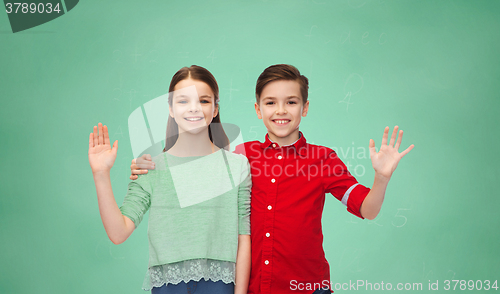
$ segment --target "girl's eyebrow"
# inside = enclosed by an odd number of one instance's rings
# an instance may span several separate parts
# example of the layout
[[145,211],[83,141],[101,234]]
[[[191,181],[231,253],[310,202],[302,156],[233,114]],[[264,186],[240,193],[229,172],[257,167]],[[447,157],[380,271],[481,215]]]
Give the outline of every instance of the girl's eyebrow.
[[210,95],[203,95],[199,97],[202,98],[210,98],[211,100],[212,96]]
[[176,98],[188,98],[190,97],[184,94],[180,94],[173,97]]

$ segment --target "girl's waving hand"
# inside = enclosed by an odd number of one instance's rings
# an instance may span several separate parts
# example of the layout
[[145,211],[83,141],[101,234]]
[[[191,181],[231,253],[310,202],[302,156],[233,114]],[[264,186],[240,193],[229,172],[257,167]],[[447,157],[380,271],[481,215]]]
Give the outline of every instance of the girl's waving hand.
[[88,152],[89,162],[93,173],[109,171],[112,167],[116,158],[118,146],[118,142],[117,139],[111,147],[109,137],[107,126],[100,123],[98,123],[98,126],[94,126],[93,133],[90,133],[89,140],[89,150]]

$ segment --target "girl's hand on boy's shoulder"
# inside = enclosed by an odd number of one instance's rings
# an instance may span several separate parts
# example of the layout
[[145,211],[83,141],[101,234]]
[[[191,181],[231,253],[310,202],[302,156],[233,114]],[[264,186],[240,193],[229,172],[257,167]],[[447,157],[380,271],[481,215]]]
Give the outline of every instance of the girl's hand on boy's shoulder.
[[144,174],[148,173],[148,169],[154,169],[156,165],[152,161],[151,155],[149,154],[143,154],[143,155],[137,158],[138,159],[133,159],[131,165],[131,174],[130,178],[131,180],[135,180],[137,179],[139,174]]
[[109,172],[113,165],[116,158],[118,146],[118,142],[117,139],[111,147],[110,143],[107,125],[103,125],[98,122],[98,126],[94,126],[93,133],[90,133],[89,140],[89,149],[88,153],[89,161],[93,174],[105,172]]
[[398,134],[398,126],[394,127],[389,144],[387,144],[388,135],[389,131],[389,127],[387,126],[384,131],[382,142],[380,150],[376,153],[375,143],[373,139],[370,139],[369,150],[370,148],[370,157],[372,161],[372,165],[376,173],[380,176],[390,179],[399,162],[406,154],[412,150],[414,146],[413,144],[405,150],[401,152],[398,151],[401,144],[403,135],[403,131],[399,129],[399,135],[396,142],[396,137]]

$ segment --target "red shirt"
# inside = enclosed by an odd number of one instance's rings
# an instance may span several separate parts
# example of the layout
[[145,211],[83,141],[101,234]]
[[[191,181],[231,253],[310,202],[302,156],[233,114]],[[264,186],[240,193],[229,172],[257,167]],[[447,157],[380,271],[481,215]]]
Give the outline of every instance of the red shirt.
[[360,207],[370,189],[359,184],[333,150],[327,147],[308,144],[300,131],[300,137],[293,145],[281,146],[270,141],[268,134],[264,143],[257,141],[248,142],[237,146],[235,152],[246,155],[251,166],[252,182],[251,216],[252,265],[248,293],[256,294],[303,293],[312,293],[312,290],[306,290],[307,284],[325,286],[330,285],[329,265],[325,257],[322,245],[323,239],[321,219],[325,200],[325,193],[330,193],[347,206],[348,211],[361,218]]

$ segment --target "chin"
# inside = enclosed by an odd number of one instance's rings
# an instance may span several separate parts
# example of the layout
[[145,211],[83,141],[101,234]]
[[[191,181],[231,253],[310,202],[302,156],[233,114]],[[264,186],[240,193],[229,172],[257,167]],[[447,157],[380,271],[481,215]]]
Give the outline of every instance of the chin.
[[203,131],[207,129],[209,127],[207,126],[201,126],[203,127],[194,128],[192,127],[188,129],[188,128],[183,129],[179,132],[184,133],[188,133],[194,135],[198,134]]

